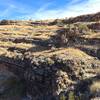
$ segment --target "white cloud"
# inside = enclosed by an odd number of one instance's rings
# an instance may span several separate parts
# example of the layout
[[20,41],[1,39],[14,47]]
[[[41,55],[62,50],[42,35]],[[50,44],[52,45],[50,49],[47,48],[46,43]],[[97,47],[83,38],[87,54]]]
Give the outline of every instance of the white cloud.
[[[15,16],[14,14],[18,13],[23,14],[30,14],[31,10],[31,6],[30,8],[28,5],[20,3],[21,2],[17,2],[13,0],[0,0],[0,6],[4,7],[5,8],[1,10],[0,8],[0,18],[3,18],[1,19],[5,18],[11,18],[12,15],[12,20],[14,15]],[[10,16],[10,17],[9,17],[9,16]]]
[[[54,10],[56,9],[49,10],[51,9],[47,9],[46,10],[47,6],[46,7],[44,6],[40,8],[42,10],[38,10],[34,13],[29,15],[25,15],[24,18],[28,19],[26,18],[41,19],[48,19],[59,18],[72,17],[84,14],[88,14],[95,13],[100,11],[100,0],[88,0],[85,2],[83,2],[77,3],[81,0],[73,0],[73,1],[69,3],[69,6],[68,4],[63,7],[59,9]],[[23,16],[22,17],[23,19]]]
[[72,0],[72,1],[68,3],[66,1],[66,4],[60,8],[56,9],[58,8],[48,9],[49,6],[52,6],[53,2],[53,1],[48,0],[51,2],[47,2],[49,3],[43,5],[43,6],[39,8],[35,11],[28,6],[24,4],[19,4],[18,2],[11,5],[10,3],[10,7],[9,5],[7,9],[6,8],[2,15],[3,16],[11,13],[12,9],[13,10],[12,14],[14,12],[18,12],[23,14],[20,16],[16,16],[16,18],[21,19],[31,19],[29,18],[34,19],[48,19],[59,18],[72,17],[80,15],[85,14],[95,13],[100,11],[100,0],[82,0],[84,1],[80,0]]

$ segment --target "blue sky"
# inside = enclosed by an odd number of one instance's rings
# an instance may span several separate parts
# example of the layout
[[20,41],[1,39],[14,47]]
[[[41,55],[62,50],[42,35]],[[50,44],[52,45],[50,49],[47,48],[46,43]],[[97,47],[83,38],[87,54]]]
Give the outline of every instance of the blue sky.
[[0,0],[0,19],[36,19],[34,20],[43,19],[48,19],[59,18],[72,17],[84,14],[93,13],[99,12],[100,10],[100,0]]

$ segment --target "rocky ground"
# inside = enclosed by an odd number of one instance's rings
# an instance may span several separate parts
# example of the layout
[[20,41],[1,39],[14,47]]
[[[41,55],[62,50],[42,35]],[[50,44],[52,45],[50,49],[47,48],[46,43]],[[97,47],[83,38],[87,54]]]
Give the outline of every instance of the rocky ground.
[[[91,15],[87,18],[93,18],[86,21],[86,14],[84,18],[84,16],[73,18],[73,22],[71,18],[67,21],[62,20],[46,21],[12,21],[4,20],[0,22],[0,100],[95,100],[100,97],[100,21],[100,13]],[[69,24],[70,19],[71,21]]]

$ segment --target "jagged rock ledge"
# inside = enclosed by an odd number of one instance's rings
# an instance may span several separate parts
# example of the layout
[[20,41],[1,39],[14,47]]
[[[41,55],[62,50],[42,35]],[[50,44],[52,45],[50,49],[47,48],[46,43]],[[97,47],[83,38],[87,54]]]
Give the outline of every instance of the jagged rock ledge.
[[[91,90],[90,92],[91,86],[90,84],[93,84],[93,81],[97,80],[98,83],[100,80],[99,74],[100,66],[100,62],[97,58],[91,57],[87,55],[83,52],[77,49],[69,48],[69,50],[66,50],[63,52],[58,54],[57,53],[50,55],[50,52],[48,57],[48,55],[42,55],[42,54],[37,56],[30,53],[27,53],[25,54],[23,60],[20,56],[20,59],[17,59],[18,56],[15,57],[17,58],[2,57],[1,55],[0,60],[0,68],[2,72],[3,70],[14,74],[14,76],[16,76],[20,83],[21,81],[23,85],[26,92],[26,93],[23,94],[26,95],[31,96],[32,100],[41,100],[42,97],[42,99],[53,100],[51,99],[58,100],[62,97],[62,93],[66,98],[69,97],[70,93],[69,91],[71,91],[75,94],[77,99],[77,94],[80,93],[85,96],[85,92],[87,91],[89,95],[88,96],[87,98],[91,98],[89,97],[91,96],[93,91]],[[79,91],[82,89],[78,89],[81,87],[83,88],[83,91]],[[72,51],[76,52],[75,55]],[[79,84],[81,85],[78,87],[77,86]],[[22,89],[23,89],[23,87],[19,87]],[[65,95],[63,94],[67,94],[67,96]],[[84,85],[84,87],[81,86]],[[5,85],[4,88],[6,88]],[[69,96],[68,94],[69,92]]]

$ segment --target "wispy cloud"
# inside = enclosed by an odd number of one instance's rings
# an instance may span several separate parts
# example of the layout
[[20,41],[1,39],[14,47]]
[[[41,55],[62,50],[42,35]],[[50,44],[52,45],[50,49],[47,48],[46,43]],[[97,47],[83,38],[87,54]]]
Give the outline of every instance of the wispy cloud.
[[31,9],[27,4],[23,4],[19,2],[17,2],[13,0],[0,0],[1,4],[0,2],[0,8],[2,7],[5,9],[0,9],[0,14],[0,18],[4,19],[5,18],[12,18],[10,19],[18,18],[17,13],[20,14],[19,19],[20,17],[21,16],[25,14],[30,14],[31,10]]
[[100,0],[83,0],[85,1],[79,0],[74,0],[70,2],[65,4],[65,5],[61,7],[63,8],[57,9],[47,9],[46,10],[45,5],[43,7],[39,8],[43,10],[38,10],[34,13],[29,15],[24,16],[25,19],[25,16],[27,20],[27,18],[40,19],[51,19],[56,18],[54,19],[59,18],[72,17],[80,15],[85,14],[95,13],[100,11]]
[[[6,3],[6,8],[0,16],[2,17],[4,16],[13,15],[14,11],[16,13],[20,13],[20,15],[21,16],[17,15],[13,18],[22,19],[48,19],[59,18],[72,17],[84,14],[95,13],[100,11],[100,0],[69,0],[69,2],[66,0],[65,4],[63,5],[61,6],[63,7],[58,8],[60,7],[56,8],[52,8],[53,4],[54,6],[54,1],[57,1],[55,0],[53,1],[49,0],[44,4],[40,6],[40,7],[35,10],[28,5],[26,4],[22,4],[18,2],[14,2],[10,0],[7,0],[11,2],[10,3],[8,6]],[[32,1],[35,2],[34,0]]]
[[8,16],[11,14],[12,9],[16,8],[15,7],[15,6],[11,4],[12,5],[10,5],[6,8],[2,11],[4,12],[1,12],[1,16],[0,14],[1,17]]

